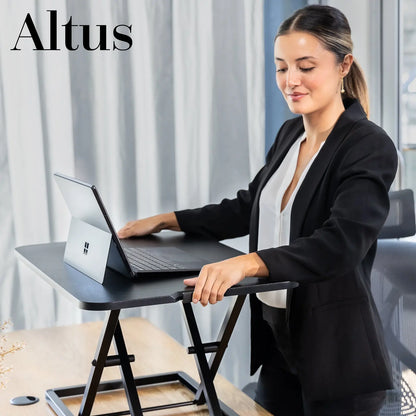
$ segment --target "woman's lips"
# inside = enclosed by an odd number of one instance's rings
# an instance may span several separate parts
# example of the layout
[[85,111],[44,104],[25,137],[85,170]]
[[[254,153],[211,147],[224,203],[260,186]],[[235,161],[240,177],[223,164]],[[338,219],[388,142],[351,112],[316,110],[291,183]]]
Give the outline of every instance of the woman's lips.
[[291,100],[295,102],[300,100],[308,94],[304,93],[301,93],[295,92],[297,93],[290,93],[286,95],[291,99]]

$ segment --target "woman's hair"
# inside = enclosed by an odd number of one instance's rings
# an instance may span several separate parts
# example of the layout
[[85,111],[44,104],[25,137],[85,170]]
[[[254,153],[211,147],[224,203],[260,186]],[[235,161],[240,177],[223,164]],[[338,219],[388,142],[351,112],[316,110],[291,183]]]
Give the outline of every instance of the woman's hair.
[[[330,6],[310,5],[298,10],[281,24],[275,39],[280,36],[288,34],[292,32],[306,32],[316,37],[327,50],[334,53],[338,63],[343,62],[345,55],[352,54],[353,44],[351,37],[351,30],[348,21],[343,13],[339,10]],[[368,89],[362,69],[354,59],[353,63],[348,74],[344,77],[344,87],[345,91],[344,96],[358,99],[366,113],[369,114],[369,110]]]

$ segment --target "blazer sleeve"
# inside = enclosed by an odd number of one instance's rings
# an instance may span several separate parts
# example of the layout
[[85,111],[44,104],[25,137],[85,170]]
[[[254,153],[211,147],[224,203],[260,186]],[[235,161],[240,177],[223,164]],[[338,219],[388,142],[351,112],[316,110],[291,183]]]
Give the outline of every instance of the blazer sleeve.
[[181,230],[188,234],[193,234],[218,240],[237,237],[247,235],[249,231],[250,216],[254,197],[265,167],[263,167],[258,173],[248,187],[248,189],[238,191],[235,199],[224,199],[218,204],[210,204],[200,208],[175,211],[176,216]]
[[284,135],[285,128],[288,123],[287,120],[282,126],[277,135],[274,143],[267,154],[265,164],[250,183],[247,189],[239,190],[234,199],[224,199],[218,204],[210,204],[200,208],[175,211],[176,216],[180,227],[185,233],[198,235],[219,240],[243,236],[249,234],[250,220],[254,200],[265,173],[267,171],[279,142],[279,138]]
[[[293,239],[289,245],[257,251],[269,270],[270,279],[276,281],[294,280],[300,282],[319,281],[341,276],[357,267],[363,260],[370,248],[374,244],[387,216],[389,208],[388,191],[396,173],[397,165],[397,152],[391,140],[381,129],[375,127],[363,134],[359,132],[346,140],[339,150],[327,175],[328,188],[322,190],[320,196],[330,199],[327,219],[309,235]],[[325,203],[313,200],[315,204]]]

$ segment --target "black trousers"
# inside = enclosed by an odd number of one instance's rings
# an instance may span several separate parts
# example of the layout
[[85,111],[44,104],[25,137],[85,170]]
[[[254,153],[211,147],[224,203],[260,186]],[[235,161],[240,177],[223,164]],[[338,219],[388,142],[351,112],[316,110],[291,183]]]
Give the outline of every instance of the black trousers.
[[378,416],[384,402],[386,393],[383,391],[328,401],[309,401],[304,396],[294,363],[287,326],[285,309],[280,309],[263,305],[263,318],[268,324],[274,336],[275,345],[270,347],[271,353],[262,366],[257,386],[255,400],[266,409],[274,415],[281,416]]

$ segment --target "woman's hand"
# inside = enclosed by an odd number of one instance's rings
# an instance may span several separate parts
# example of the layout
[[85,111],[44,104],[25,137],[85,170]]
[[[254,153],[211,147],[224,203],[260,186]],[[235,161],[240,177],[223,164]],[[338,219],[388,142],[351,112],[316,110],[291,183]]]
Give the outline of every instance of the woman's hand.
[[268,276],[268,270],[266,266],[259,256],[254,252],[249,254],[235,257],[216,263],[205,265],[201,270],[199,276],[195,278],[185,279],[184,283],[189,286],[195,286],[192,301],[195,303],[200,302],[204,307],[209,303],[213,304],[222,300],[226,291],[232,286],[240,282],[246,277],[251,276],[264,277]]
[[153,233],[157,233],[164,229],[168,229],[176,231],[181,231],[175,214],[176,213],[172,212],[165,214],[161,214],[143,219],[128,222],[128,223],[118,231],[118,237],[122,239],[134,236],[143,236],[148,235]]

